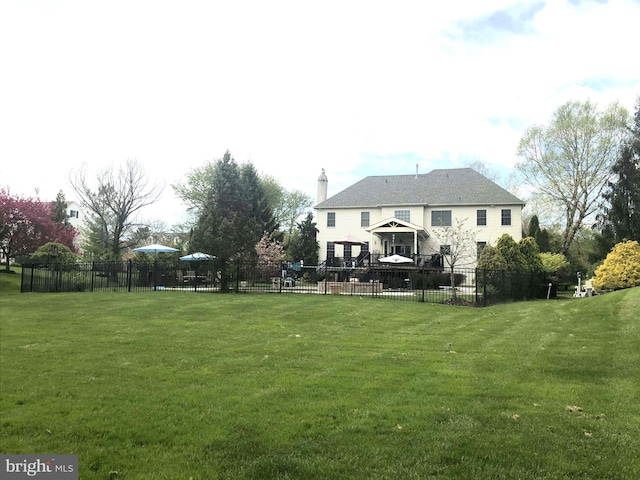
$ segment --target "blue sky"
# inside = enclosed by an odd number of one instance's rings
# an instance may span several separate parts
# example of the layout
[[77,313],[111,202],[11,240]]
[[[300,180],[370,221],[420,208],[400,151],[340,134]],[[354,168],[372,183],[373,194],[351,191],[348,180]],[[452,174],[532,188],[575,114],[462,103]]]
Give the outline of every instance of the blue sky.
[[0,172],[0,184],[17,193],[32,194],[37,187],[42,198],[52,199],[61,188],[71,200],[68,172],[86,162],[98,169],[133,157],[142,162],[149,174],[167,184],[161,203],[143,212],[146,217],[162,218],[170,224],[180,219],[183,209],[169,185],[184,178],[185,173],[230,151],[239,162],[251,160],[261,172],[274,176],[288,189],[299,189],[315,197],[317,176],[326,169],[330,196],[366,175],[409,174],[440,168],[459,167],[477,160],[506,175],[515,164],[517,143],[527,125],[546,122],[557,107],[568,100],[591,100],[603,107],[616,100],[631,110],[640,91],[640,65],[634,58],[640,3],[636,0],[591,1],[559,0],[525,2],[513,0],[431,2],[417,1],[217,1],[113,0],[105,3],[82,0],[4,0],[0,5]]

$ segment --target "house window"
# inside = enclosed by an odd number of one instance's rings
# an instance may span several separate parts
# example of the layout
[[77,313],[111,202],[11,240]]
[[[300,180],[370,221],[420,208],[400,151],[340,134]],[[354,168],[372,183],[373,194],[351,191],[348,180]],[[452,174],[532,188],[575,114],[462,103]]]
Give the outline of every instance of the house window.
[[440,254],[443,255],[450,255],[451,253],[451,246],[449,245],[441,245],[440,248]]
[[480,241],[478,242],[477,243],[477,255],[479,259],[479,257],[483,249],[486,247],[487,243],[487,242]]
[[501,225],[504,226],[510,226],[511,224],[511,209],[502,209],[501,212]]
[[327,242],[327,256],[326,254],[327,259],[336,257],[335,256],[335,244],[332,242]]
[[486,210],[482,209],[483,210],[477,210],[477,226],[486,226],[487,224],[487,215]]
[[344,259],[350,259],[352,256],[352,246],[350,245],[344,245],[344,253],[343,255]]
[[335,212],[328,212],[327,215],[327,227],[335,227],[336,223]]
[[394,213],[394,217],[401,221],[410,222],[410,210],[395,210]]
[[368,227],[370,224],[370,212],[361,212],[361,227]]
[[69,215],[69,217],[74,218],[79,218],[79,212],[75,210],[70,210]]
[[431,218],[431,226],[437,227],[442,226],[452,226],[451,212],[449,209],[444,211],[432,211]]

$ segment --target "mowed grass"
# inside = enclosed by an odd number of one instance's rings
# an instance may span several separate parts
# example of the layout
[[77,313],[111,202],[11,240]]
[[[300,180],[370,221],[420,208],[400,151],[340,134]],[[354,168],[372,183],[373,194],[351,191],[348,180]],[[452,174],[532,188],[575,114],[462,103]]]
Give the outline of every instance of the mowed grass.
[[0,453],[73,453],[79,455],[80,479],[576,479],[640,479],[640,288],[590,298],[524,302],[481,309],[320,295],[225,295],[184,292],[16,294],[17,279],[0,274]]

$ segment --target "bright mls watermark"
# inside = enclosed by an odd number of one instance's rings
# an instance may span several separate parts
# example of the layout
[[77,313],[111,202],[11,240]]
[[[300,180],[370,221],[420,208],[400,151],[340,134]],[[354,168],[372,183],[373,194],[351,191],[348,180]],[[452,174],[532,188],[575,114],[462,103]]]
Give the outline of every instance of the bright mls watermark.
[[0,479],[5,480],[33,479],[56,480],[78,480],[78,455],[38,455],[2,454],[0,457]]

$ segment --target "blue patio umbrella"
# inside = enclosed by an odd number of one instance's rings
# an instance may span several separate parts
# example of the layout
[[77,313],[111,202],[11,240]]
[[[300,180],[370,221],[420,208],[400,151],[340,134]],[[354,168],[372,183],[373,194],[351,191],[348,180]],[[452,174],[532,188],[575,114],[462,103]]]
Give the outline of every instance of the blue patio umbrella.
[[153,253],[156,258],[155,259],[154,266],[152,274],[153,280],[154,291],[157,290],[158,264],[157,253],[170,253],[177,252],[180,250],[159,244],[151,244],[146,246],[140,247],[133,249],[133,252],[138,253]]
[[151,244],[146,246],[136,248],[131,251],[138,253],[168,253],[177,252],[180,250],[170,247],[159,244]]

